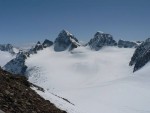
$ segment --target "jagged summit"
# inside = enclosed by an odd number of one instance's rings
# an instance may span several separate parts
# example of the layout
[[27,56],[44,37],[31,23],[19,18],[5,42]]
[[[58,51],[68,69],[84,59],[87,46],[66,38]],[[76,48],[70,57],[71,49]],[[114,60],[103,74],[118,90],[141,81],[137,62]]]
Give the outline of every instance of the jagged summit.
[[43,50],[45,48],[49,47],[53,45],[53,42],[47,39],[45,39],[45,40],[42,44],[39,40],[37,43],[34,47],[29,50],[30,55],[31,54],[34,54],[41,50]]
[[37,45],[41,45],[41,42],[39,41],[38,40]]
[[99,31],[95,33],[94,38],[91,39],[88,43],[88,44],[92,50],[93,49],[96,50],[96,51],[100,49],[104,46],[116,46],[117,44],[118,43],[114,40],[112,35],[106,33],[100,32]]
[[60,51],[64,51],[68,49],[69,50],[71,50],[78,47],[79,46],[80,46],[79,42],[76,37],[72,35],[72,34],[65,30],[62,30],[59,34],[55,41],[54,42],[54,50],[58,52]]

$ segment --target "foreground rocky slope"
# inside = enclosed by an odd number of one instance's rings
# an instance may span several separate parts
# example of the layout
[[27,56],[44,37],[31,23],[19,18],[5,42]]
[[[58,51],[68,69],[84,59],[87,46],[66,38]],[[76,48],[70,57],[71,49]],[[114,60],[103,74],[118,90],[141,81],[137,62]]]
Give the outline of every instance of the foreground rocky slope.
[[0,69],[0,110],[4,111],[6,113],[66,113],[66,112],[61,110],[57,108],[51,103],[47,100],[45,100],[41,97],[34,91],[30,88],[34,84],[29,83],[25,77],[21,76],[15,76],[7,72]]
[[141,68],[150,61],[150,38],[149,38],[145,40],[142,44],[138,46],[133,55],[129,64],[130,66],[134,65],[134,71],[133,69],[134,72],[140,69]]

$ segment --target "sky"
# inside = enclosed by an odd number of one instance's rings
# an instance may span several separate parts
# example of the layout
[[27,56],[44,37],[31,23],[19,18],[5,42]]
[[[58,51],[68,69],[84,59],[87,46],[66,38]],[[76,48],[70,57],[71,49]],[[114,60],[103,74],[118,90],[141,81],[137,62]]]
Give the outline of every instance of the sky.
[[109,34],[113,35],[114,39],[117,40],[121,39],[126,40],[144,40],[150,36],[150,0],[0,0],[0,43],[10,43],[18,45],[40,41],[47,39],[54,41],[57,37],[59,33],[62,29],[65,29],[72,33],[75,37],[82,41],[87,42],[92,38],[97,31],[102,31]]

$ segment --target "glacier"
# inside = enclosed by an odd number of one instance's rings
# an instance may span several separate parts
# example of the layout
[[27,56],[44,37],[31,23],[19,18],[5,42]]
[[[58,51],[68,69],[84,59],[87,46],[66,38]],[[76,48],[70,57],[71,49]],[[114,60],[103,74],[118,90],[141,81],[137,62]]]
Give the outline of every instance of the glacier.
[[[87,47],[80,47],[76,48],[70,52],[66,51],[60,52],[54,52],[53,46],[40,51],[38,51],[37,54],[31,55],[26,61],[26,65],[28,66],[27,73],[26,73],[29,77],[29,81],[44,88],[46,92],[42,92],[35,89],[38,93],[46,99],[51,101],[58,107],[65,110],[69,113],[149,113],[150,111],[150,78],[149,73],[150,63],[148,63],[142,68],[138,72],[133,73],[133,67],[128,65],[135,50],[135,48],[128,48],[108,47],[104,47],[99,51],[94,51]],[[62,97],[70,101],[70,103],[60,98],[58,98],[55,96]]]

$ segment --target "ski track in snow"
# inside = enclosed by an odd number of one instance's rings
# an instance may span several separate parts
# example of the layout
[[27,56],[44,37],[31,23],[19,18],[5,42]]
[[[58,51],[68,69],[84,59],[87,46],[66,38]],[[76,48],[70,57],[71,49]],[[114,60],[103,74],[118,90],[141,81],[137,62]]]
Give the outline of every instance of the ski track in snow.
[[[133,67],[129,67],[129,62],[132,56],[135,49],[122,48],[112,47],[106,47],[99,51],[92,51],[87,48],[81,47],[74,49],[71,53],[67,51],[61,52],[54,52],[52,47],[38,52],[38,54],[34,55],[27,59],[26,64],[28,68],[29,81],[44,88],[45,92],[41,92],[35,89],[40,95],[54,103],[58,107],[68,111],[68,113],[150,113],[150,78],[149,74],[150,62],[145,67],[133,74]],[[52,93],[64,98],[65,98],[75,105],[70,104],[62,99],[52,95]]]

